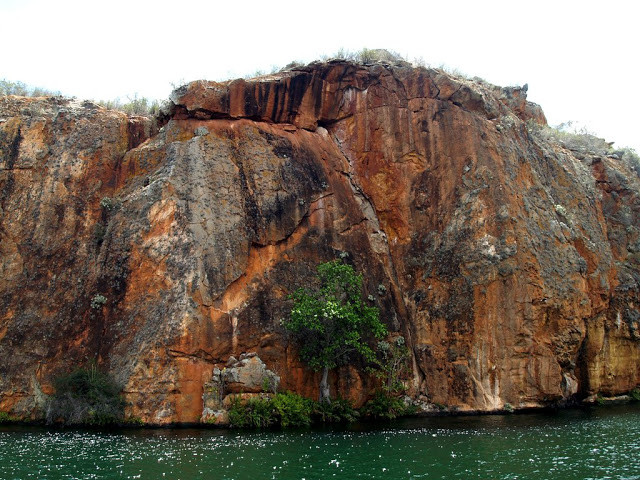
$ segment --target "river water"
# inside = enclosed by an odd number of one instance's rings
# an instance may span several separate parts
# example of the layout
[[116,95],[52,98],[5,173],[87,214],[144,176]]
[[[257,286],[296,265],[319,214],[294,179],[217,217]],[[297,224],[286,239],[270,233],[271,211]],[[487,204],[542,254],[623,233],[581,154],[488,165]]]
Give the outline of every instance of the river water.
[[0,426],[0,479],[216,479],[256,480],[263,479],[484,479],[640,479],[640,405],[635,405],[519,415],[411,419],[374,425],[368,424],[337,428],[278,431],[238,431],[195,429],[148,429],[102,432],[83,430],[51,430],[33,427]]

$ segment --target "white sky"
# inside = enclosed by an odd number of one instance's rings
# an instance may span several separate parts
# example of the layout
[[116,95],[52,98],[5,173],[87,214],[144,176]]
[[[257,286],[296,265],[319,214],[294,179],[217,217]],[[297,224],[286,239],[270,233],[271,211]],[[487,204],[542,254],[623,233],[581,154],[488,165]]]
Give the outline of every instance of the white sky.
[[422,57],[431,67],[444,65],[502,86],[529,83],[529,99],[541,105],[551,125],[573,119],[619,146],[631,146],[640,152],[640,96],[637,91],[640,66],[638,32],[640,4],[632,0],[584,1],[566,0],[508,1],[492,0],[422,1],[288,0],[236,1],[199,0],[165,1],[129,0],[0,0],[0,78],[59,91],[66,95],[96,99],[126,98],[135,95],[161,99],[167,98],[174,84],[201,78],[220,80],[287,65],[291,60],[310,61],[339,49],[384,48],[396,51],[411,60]]

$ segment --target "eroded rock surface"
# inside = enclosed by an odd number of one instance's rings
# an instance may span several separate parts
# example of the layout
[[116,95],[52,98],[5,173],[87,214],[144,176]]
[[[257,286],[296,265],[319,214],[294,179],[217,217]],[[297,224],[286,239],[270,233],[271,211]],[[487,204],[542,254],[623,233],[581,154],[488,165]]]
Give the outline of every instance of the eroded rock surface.
[[228,424],[228,408],[236,401],[240,399],[245,400],[253,397],[260,396],[267,398],[277,392],[280,382],[280,377],[268,368],[255,352],[240,354],[240,358],[230,357],[225,367],[221,368],[214,368],[211,380],[204,384],[202,422],[217,424]]
[[[526,88],[500,88],[430,70],[380,64],[365,66],[333,61],[251,80],[193,83],[175,92],[159,133],[147,121],[83,104],[55,99],[2,98],[0,108],[0,409],[34,418],[56,372],[96,359],[124,385],[128,414],[156,424],[200,421],[205,387],[232,356],[255,351],[268,369],[281,378],[281,388],[317,398],[318,376],[301,365],[280,324],[290,305],[286,295],[313,280],[316,264],[343,255],[365,274],[365,290],[372,295],[390,329],[405,336],[413,356],[409,396],[466,410],[482,410],[543,405],[600,392],[613,395],[629,391],[640,383],[639,285],[640,279],[640,178],[615,158],[573,153],[542,140],[527,124],[546,124],[541,108],[526,101]],[[377,382],[356,365],[334,372],[332,389],[362,404]]]

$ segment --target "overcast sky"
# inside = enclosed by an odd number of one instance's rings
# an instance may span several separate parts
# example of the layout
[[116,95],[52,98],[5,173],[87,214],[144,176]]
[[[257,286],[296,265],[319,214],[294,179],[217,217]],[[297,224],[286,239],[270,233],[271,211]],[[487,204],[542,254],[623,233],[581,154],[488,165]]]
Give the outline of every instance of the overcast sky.
[[204,1],[90,0],[0,0],[0,78],[23,82],[81,98],[125,100],[134,95],[165,99],[175,84],[200,78],[221,80],[286,65],[292,60],[310,61],[341,49],[356,51],[363,47],[392,49],[411,60],[421,58],[433,67],[444,65],[502,86],[529,84],[529,99],[541,105],[551,125],[570,120],[579,122],[618,146],[632,146],[640,152],[640,96],[637,91],[640,66],[638,31],[640,16],[633,0],[583,1],[412,1],[398,0],[385,2],[345,0]]

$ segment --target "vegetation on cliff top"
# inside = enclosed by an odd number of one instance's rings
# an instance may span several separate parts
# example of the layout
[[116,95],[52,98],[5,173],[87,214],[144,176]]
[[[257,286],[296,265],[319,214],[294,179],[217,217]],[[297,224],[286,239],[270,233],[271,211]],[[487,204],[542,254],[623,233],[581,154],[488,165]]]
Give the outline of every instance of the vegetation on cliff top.
[[29,86],[22,82],[13,82],[5,79],[0,79],[0,96],[8,95],[27,96],[31,97],[50,96],[60,95],[60,92],[55,92],[42,88]]
[[97,101],[98,104],[108,109],[121,111],[129,115],[152,116],[156,115],[159,113],[163,103],[154,99],[149,99],[145,97],[140,97],[136,94],[131,98],[129,96],[127,101],[123,102],[118,98],[114,100],[101,100]]
[[[575,152],[586,152],[601,155],[615,155],[640,176],[640,158],[633,148],[613,148],[613,142],[608,142],[584,128],[576,129],[571,122],[566,122],[554,127],[534,125],[530,125],[530,130],[534,131],[538,136],[548,142],[559,144]],[[322,55],[318,61],[325,62],[336,60],[342,60],[367,65],[378,63],[414,67],[424,67],[428,64],[421,58],[415,59],[411,62],[397,52],[384,49],[375,49],[363,48],[357,51],[352,51],[342,48],[331,55]],[[108,100],[96,100],[97,104],[109,109],[121,111],[129,115],[154,116],[159,114],[165,102],[155,99],[151,99],[135,94],[124,102],[119,98]],[[31,97],[60,95],[60,92],[38,87],[33,87],[19,81],[12,81],[0,79],[0,96],[7,95],[29,96]],[[246,79],[282,72],[305,66],[305,62],[293,61],[282,68],[275,66],[268,72],[258,70],[250,74],[244,75]],[[478,77],[470,77],[458,70],[449,68],[445,65],[441,65],[436,68],[451,75],[482,83],[487,83]]]
[[545,142],[559,145],[573,152],[580,158],[584,155],[607,156],[619,160],[640,177],[640,157],[634,149],[626,147],[620,148],[614,148],[614,142],[609,142],[590,131],[586,127],[577,128],[573,122],[566,122],[554,127],[540,125],[531,121],[527,123],[528,130],[534,135]]
[[[161,109],[162,102],[144,97],[140,97],[136,94],[132,97],[128,97],[126,101],[122,101],[118,98],[110,100],[98,100],[96,103],[108,109],[120,111],[129,115],[152,116],[157,115]],[[31,97],[54,96],[59,96],[62,94],[58,91],[52,91],[38,87],[33,87],[19,81],[15,82],[4,79],[0,80],[0,96],[11,95]]]

